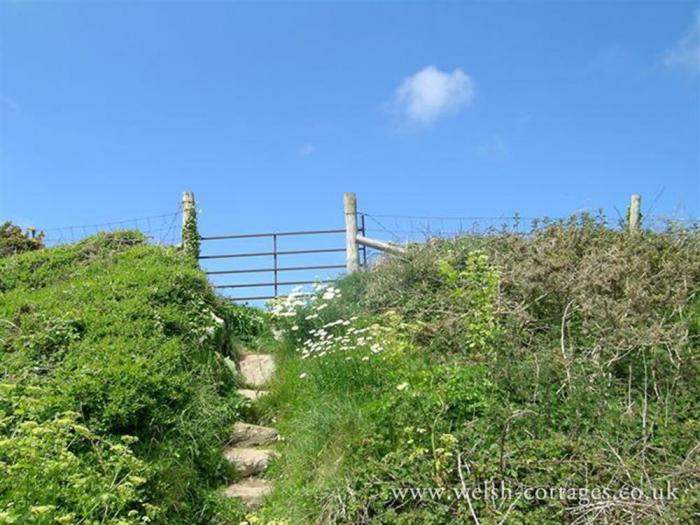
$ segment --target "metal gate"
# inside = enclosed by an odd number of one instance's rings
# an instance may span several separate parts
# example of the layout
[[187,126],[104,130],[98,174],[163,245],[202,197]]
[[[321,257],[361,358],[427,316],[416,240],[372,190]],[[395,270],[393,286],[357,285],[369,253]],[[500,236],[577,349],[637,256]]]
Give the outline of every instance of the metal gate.
[[[345,260],[346,248],[332,244],[320,247],[309,247],[311,237],[329,238],[340,244],[336,237],[346,233],[346,229],[329,229],[327,230],[283,231],[279,232],[204,236],[199,237],[205,248],[209,245],[216,246],[217,241],[243,242],[253,240],[262,241],[270,248],[248,251],[235,251],[226,253],[208,252],[199,256],[200,263],[204,268],[206,273],[214,282],[214,287],[218,289],[264,289],[268,292],[260,295],[245,295],[230,297],[235,301],[251,301],[272,299],[286,294],[285,289],[290,286],[298,286],[334,282],[346,267]],[[317,264],[294,264],[294,259],[316,257],[322,254],[335,254],[340,261],[332,260]],[[332,270],[335,275],[322,279],[311,279],[309,273],[320,270],[327,271]],[[259,266],[242,267],[242,260],[267,261]],[[360,213],[358,230],[363,236],[365,231],[364,216]],[[366,265],[367,255],[365,246],[360,248],[361,264]],[[292,246],[279,248],[283,240],[295,241]],[[222,276],[236,277],[233,282],[219,282]],[[262,275],[261,280],[247,283],[251,275]],[[302,275],[298,278],[280,279],[283,274]],[[217,262],[216,268],[212,268],[211,263]]]

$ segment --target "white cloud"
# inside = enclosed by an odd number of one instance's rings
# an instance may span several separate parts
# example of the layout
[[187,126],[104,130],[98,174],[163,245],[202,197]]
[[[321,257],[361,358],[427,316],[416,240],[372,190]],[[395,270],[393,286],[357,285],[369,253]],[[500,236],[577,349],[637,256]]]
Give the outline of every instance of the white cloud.
[[299,155],[302,156],[308,156],[312,154],[315,150],[313,144],[309,143],[305,143],[299,150]]
[[693,22],[686,32],[674,46],[665,53],[664,59],[664,63],[667,67],[680,68],[685,69],[693,73],[700,74],[700,10],[696,10],[693,15]]
[[451,73],[440,71],[436,66],[428,66],[409,77],[405,78],[397,89],[395,95],[395,104],[397,109],[407,121],[421,125],[430,125],[440,118],[449,115],[457,113],[470,105],[475,93],[474,81],[460,69],[455,69]]

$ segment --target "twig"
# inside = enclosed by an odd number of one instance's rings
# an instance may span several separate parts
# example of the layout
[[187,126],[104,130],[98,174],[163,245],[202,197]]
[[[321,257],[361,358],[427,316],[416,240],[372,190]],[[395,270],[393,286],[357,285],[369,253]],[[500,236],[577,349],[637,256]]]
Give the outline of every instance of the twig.
[[522,497],[519,495],[511,504],[507,510],[505,515],[503,517],[498,523],[498,525],[502,525],[505,523],[508,516],[520,499]]
[[458,462],[458,473],[463,491],[466,497],[470,512],[473,519],[476,525],[481,525],[476,515],[473,507],[471,502],[471,498],[463,476],[462,469],[461,453],[459,453],[457,458]]
[[533,410],[525,409],[526,410],[517,411],[512,414],[506,421],[503,430],[501,434],[500,443],[500,472],[502,477],[504,475],[505,463],[505,458],[504,451],[506,436],[508,432],[510,426],[510,422],[514,419],[522,416],[528,414],[526,413],[537,414]]
[[561,345],[561,352],[563,357],[564,363],[567,379],[567,384],[570,389],[571,383],[571,376],[569,366],[569,362],[566,350],[565,329],[566,331],[566,321],[568,314],[569,309],[573,303],[573,300],[566,305],[564,312],[562,316],[561,325],[561,333],[560,337]]

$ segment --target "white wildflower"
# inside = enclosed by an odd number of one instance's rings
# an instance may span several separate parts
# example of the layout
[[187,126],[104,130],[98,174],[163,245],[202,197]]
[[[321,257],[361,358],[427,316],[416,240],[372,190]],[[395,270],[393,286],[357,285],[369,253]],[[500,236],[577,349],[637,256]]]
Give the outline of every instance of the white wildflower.
[[375,353],[379,353],[383,351],[383,347],[382,347],[378,344],[373,344],[370,348],[371,352],[377,354]]

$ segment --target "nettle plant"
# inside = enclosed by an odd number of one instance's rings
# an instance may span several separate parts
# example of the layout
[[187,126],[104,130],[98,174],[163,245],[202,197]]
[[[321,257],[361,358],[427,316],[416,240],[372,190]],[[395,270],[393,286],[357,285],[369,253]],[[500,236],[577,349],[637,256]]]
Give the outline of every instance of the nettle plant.
[[[359,354],[362,361],[369,361],[371,356],[383,353],[384,347],[380,343],[381,335],[386,329],[376,323],[369,324],[356,316],[345,319],[340,314],[337,307],[337,302],[341,297],[341,291],[337,287],[316,284],[312,295],[303,294],[300,287],[296,288],[287,296],[271,302],[270,310],[276,325],[288,340],[294,344],[302,359],[319,358],[340,352]],[[348,354],[347,359],[353,358]]]

